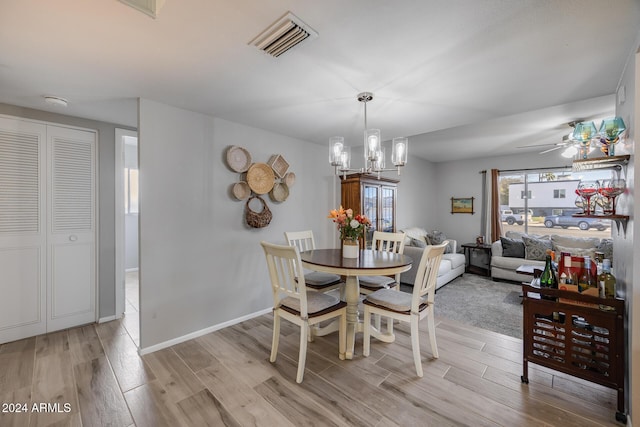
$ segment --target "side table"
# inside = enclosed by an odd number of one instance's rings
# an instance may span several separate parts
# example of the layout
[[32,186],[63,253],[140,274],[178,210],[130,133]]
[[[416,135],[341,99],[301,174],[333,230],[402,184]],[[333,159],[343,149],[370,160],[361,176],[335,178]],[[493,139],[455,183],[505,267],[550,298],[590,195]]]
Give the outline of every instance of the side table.
[[[462,245],[464,251],[466,263],[465,269],[465,273],[472,273],[485,276],[491,276],[491,270],[490,266],[491,260],[491,244],[486,244],[466,243]],[[472,263],[472,259],[476,261]]]

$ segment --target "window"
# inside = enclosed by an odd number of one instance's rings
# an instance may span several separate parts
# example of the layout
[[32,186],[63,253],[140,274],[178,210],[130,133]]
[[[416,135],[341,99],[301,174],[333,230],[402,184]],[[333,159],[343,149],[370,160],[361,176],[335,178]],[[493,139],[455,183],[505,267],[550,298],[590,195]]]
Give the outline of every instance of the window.
[[502,236],[511,231],[515,231],[540,235],[554,234],[583,237],[611,238],[611,221],[607,219],[581,219],[572,215],[582,213],[581,202],[575,192],[581,180],[598,180],[611,179],[611,171],[590,171],[572,172],[560,169],[548,169],[501,172],[499,179],[499,193]]
[[139,213],[138,192],[138,169],[124,168],[124,195],[125,199],[124,204],[125,210],[125,214],[135,214]]
[[563,199],[566,198],[566,190],[564,189],[554,189],[553,192],[553,197],[554,199],[563,198]]

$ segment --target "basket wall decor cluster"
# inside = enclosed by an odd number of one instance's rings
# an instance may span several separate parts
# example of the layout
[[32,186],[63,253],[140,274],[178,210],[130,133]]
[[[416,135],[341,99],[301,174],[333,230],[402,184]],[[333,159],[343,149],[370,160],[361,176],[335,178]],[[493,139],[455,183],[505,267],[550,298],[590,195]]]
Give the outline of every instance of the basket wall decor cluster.
[[[226,149],[226,163],[231,170],[239,174],[237,182],[232,184],[230,192],[234,199],[240,201],[246,200],[245,207],[245,220],[248,226],[255,228],[265,227],[270,223],[273,214],[262,195],[268,194],[271,202],[282,203],[289,197],[290,189],[294,184],[296,176],[290,169],[290,165],[281,154],[272,155],[267,162],[253,162],[252,157],[248,150],[243,147],[233,145]],[[260,201],[263,209],[259,212],[253,211],[249,204],[254,198],[259,200],[254,208],[259,208]]]

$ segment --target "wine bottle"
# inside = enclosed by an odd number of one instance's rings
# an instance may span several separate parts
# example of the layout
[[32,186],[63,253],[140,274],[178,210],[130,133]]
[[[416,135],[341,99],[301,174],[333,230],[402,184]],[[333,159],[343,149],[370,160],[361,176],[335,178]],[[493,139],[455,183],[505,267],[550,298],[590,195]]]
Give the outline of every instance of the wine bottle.
[[607,298],[615,298],[616,290],[616,281],[615,277],[611,273],[611,259],[603,259],[603,280],[604,296]]
[[578,281],[578,291],[581,293],[586,291],[590,288],[595,288],[595,282],[592,274],[591,273],[591,261],[590,256],[584,256],[584,264],[581,275]]
[[546,288],[557,288],[558,286],[557,280],[555,274],[553,270],[552,261],[552,257],[548,254],[545,261],[545,267],[540,277],[540,286]]

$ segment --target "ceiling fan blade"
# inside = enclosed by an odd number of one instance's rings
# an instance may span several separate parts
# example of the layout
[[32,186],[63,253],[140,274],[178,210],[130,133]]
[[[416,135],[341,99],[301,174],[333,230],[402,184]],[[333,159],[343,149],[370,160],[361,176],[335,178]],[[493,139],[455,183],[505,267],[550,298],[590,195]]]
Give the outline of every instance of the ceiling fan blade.
[[532,148],[548,146],[557,145],[557,143],[545,143],[543,144],[533,144],[529,145],[519,146],[516,148]]
[[560,149],[565,147],[565,145],[558,145],[554,147],[543,151],[538,154],[543,154],[556,150]]

